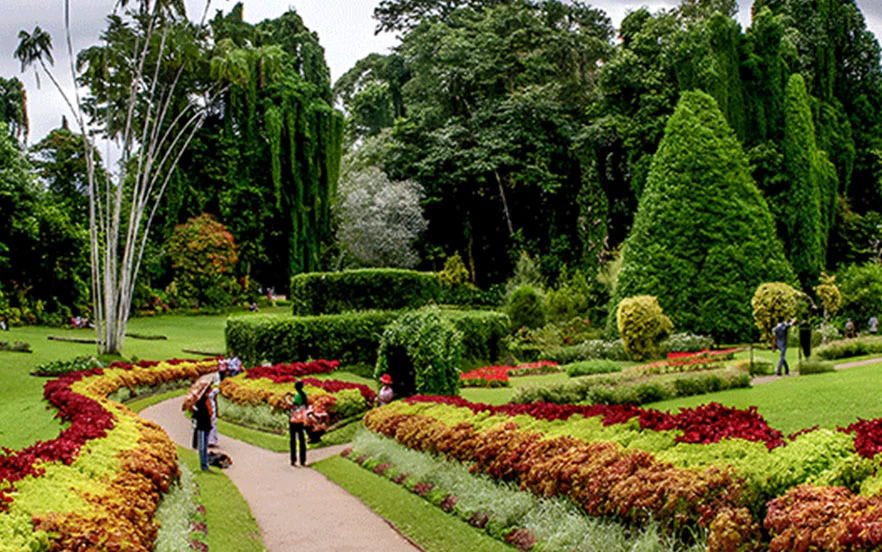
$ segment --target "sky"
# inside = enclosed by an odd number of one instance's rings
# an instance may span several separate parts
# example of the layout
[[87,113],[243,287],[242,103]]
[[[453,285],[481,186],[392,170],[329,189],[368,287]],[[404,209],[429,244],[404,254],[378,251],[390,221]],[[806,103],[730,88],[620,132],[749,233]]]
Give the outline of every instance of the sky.
[[[380,0],[243,0],[245,19],[253,23],[278,17],[290,8],[295,9],[310,29],[318,33],[320,43],[325,49],[332,80],[336,80],[362,58],[371,53],[387,53],[398,41],[393,34],[374,35],[376,23],[371,14]],[[13,56],[20,30],[32,31],[37,25],[52,35],[56,60],[56,72],[69,94],[74,90],[70,82],[64,35],[64,0],[0,0],[0,76],[7,78],[16,76],[24,83],[27,91],[30,126],[29,143],[33,144],[60,124],[62,115],[70,115],[61,97],[46,79],[41,78],[41,87],[37,88],[32,68],[22,75],[20,64]],[[94,44],[104,26],[104,18],[112,9],[115,0],[71,0],[72,44],[75,52]],[[679,0],[582,0],[587,4],[605,10],[616,27],[628,12],[645,6],[652,11],[677,5]],[[857,0],[869,27],[878,37],[882,37],[882,0]],[[749,25],[751,0],[738,0],[740,8],[737,17],[744,28]],[[205,7],[205,0],[186,0],[191,19],[199,19]],[[212,15],[218,9],[228,12],[236,2],[230,0],[212,0],[210,10]]]

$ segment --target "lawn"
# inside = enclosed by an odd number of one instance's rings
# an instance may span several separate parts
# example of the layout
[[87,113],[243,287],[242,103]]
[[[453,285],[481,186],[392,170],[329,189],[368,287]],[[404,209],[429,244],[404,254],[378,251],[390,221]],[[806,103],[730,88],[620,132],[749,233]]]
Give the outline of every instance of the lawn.
[[882,361],[880,363],[840,370],[835,372],[808,376],[790,376],[747,389],[740,389],[700,396],[689,397],[645,405],[648,408],[676,411],[679,407],[692,407],[714,401],[729,406],[741,408],[755,405],[771,426],[787,434],[816,425],[828,428],[847,425],[859,418],[870,419],[882,417],[882,401],[875,392],[882,384]]

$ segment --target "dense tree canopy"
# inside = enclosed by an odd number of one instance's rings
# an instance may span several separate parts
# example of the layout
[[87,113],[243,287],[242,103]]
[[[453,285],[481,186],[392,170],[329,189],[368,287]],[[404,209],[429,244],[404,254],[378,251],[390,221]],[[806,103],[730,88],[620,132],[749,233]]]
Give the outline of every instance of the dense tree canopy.
[[752,335],[750,301],[757,286],[766,281],[792,281],[792,271],[784,256],[767,206],[749,174],[746,155],[713,99],[703,92],[685,92],[668,123],[663,140],[654,159],[631,233],[625,243],[623,262],[615,290],[614,305],[626,298],[641,295],[655,295],[678,330],[710,335],[727,340],[747,339]]

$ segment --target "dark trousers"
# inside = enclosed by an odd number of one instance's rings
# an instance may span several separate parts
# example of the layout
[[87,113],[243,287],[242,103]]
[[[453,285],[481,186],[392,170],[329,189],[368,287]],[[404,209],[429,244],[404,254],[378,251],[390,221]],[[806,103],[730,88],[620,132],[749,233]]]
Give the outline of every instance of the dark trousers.
[[293,466],[297,463],[297,449],[295,441],[299,442],[299,461],[301,465],[306,466],[306,445],[304,424],[297,424],[289,423],[290,445],[290,461]]
[[786,347],[782,347],[780,350],[780,357],[778,365],[776,371],[776,375],[781,375],[782,371],[782,366],[785,374],[789,374],[789,366],[786,360]]
[[200,464],[201,471],[207,471],[209,468],[207,444],[209,430],[201,430],[197,429],[196,431],[197,445],[197,449],[199,454]]

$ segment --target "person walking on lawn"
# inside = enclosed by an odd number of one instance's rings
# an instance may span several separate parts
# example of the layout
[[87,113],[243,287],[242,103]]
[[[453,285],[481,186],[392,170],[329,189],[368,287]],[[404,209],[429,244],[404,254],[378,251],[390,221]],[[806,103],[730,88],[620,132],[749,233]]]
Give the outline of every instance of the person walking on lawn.
[[789,366],[786,359],[786,351],[788,343],[788,338],[789,328],[796,322],[796,317],[789,321],[782,321],[772,329],[775,339],[775,346],[780,352],[780,358],[777,366],[776,373],[777,376],[781,376],[783,367],[785,375],[789,375]]
[[296,466],[298,457],[296,443],[299,443],[299,461],[301,466],[306,466],[306,451],[305,426],[308,403],[307,395],[303,390],[304,383],[300,380],[295,381],[295,394],[289,393],[285,395],[285,402],[289,405],[290,411],[289,429],[290,441],[290,461],[292,466]]

